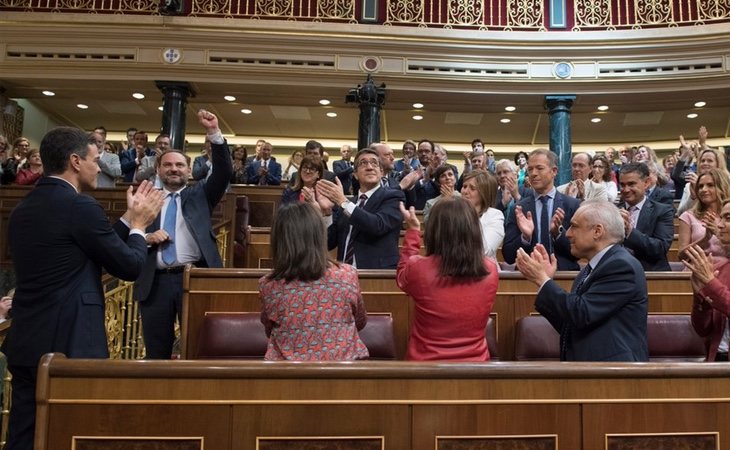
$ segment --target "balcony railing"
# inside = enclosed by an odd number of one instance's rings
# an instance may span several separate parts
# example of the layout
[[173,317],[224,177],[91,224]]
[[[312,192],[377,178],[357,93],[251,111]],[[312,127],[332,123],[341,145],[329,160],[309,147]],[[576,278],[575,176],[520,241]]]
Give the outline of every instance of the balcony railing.
[[[378,4],[375,23],[392,26],[429,27],[491,31],[523,31],[608,30],[687,26],[730,21],[730,0],[586,0],[566,1],[564,27],[550,27],[549,0],[374,0]],[[203,17],[248,18],[247,19],[357,23],[361,21],[361,1],[351,0],[185,0],[183,15]],[[13,10],[34,12],[158,15],[159,0],[0,0],[0,10]]]

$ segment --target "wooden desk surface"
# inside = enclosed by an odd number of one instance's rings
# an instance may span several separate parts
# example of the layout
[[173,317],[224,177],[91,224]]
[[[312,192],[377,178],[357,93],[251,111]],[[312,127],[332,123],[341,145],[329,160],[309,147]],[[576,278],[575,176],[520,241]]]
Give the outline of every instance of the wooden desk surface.
[[378,362],[314,363],[218,361],[179,361],[69,360],[60,355],[44,355],[38,378],[38,419],[36,450],[119,448],[132,442],[161,450],[184,449],[246,450],[326,448],[331,449],[455,450],[468,448],[491,449],[504,448],[594,450],[629,448],[674,448],[717,449],[730,437],[727,425],[730,412],[730,366],[726,363],[428,363]]

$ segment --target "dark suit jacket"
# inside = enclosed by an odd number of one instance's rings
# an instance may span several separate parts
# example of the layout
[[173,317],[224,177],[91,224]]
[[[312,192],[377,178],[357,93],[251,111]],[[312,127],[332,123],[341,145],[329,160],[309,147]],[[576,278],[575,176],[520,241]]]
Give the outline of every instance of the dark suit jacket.
[[[265,185],[280,185],[281,183],[282,169],[280,164],[271,158],[268,162],[268,172],[265,176]],[[262,166],[262,160],[254,160],[247,168],[246,175],[247,173],[247,180],[249,184],[259,184],[260,178],[258,171]]]
[[[224,194],[232,173],[232,164],[227,144],[213,144],[211,153],[213,166],[213,171],[209,178],[187,187],[180,192],[182,215],[194,239],[201,251],[202,259],[197,265],[204,267],[223,267],[212,229],[211,218],[211,213]],[[144,271],[135,283],[135,299],[141,302],[147,299],[154,279],[157,260],[158,246],[149,247]],[[147,229],[149,233],[160,229],[160,217],[158,216],[153,224]]]
[[[328,246],[330,250],[337,247],[337,259],[343,262],[345,245],[350,226],[353,225],[351,240],[355,245],[355,261],[358,269],[395,269],[399,259],[398,243],[403,219],[400,212],[399,203],[405,199],[401,191],[394,189],[386,189],[381,187],[374,192],[363,208],[357,207],[349,217],[339,207],[335,211],[332,224],[328,230]],[[353,203],[357,203],[357,199],[352,199]]]
[[13,303],[13,323],[5,343],[5,351],[11,365],[36,367],[42,354],[59,351],[73,358],[108,358],[105,325],[105,301],[101,278],[102,266],[113,276],[126,280],[134,280],[143,269],[147,250],[144,238],[137,234],[129,236],[127,228],[119,223],[112,228],[105,212],[96,200],[89,196],[78,194],[72,186],[63,180],[55,178],[42,178],[10,215],[8,239],[17,277],[17,288]]
[[[124,182],[134,182],[134,177],[137,167],[136,161],[137,155],[136,149],[133,147],[123,151],[119,155],[120,165]],[[145,151],[145,156],[149,156],[154,155],[154,151],[148,147]]]
[[[516,258],[517,250],[522,247],[526,252],[531,253],[538,242],[537,227],[538,218],[536,212],[535,204],[537,193],[525,196],[516,204],[521,206],[524,214],[531,213],[535,229],[531,242],[527,245],[523,245],[521,234],[516,222],[514,208],[510,213],[505,226],[505,237],[502,247],[502,251],[505,262],[513,264]],[[563,232],[553,243],[553,253],[557,256],[558,270],[580,270],[576,259],[570,252],[570,243]],[[574,198],[566,196],[556,191],[553,203],[553,211],[560,207],[564,210],[565,214],[562,226],[567,230],[573,215],[580,205],[580,201]]]
[[346,161],[341,159],[333,162],[333,169],[335,174],[337,178],[339,178],[343,188],[343,190],[346,195],[350,195],[352,192],[353,172],[354,168],[353,161]]
[[412,206],[417,210],[423,210],[426,202],[430,199],[437,197],[440,193],[432,181],[425,181],[419,180],[412,188],[405,192],[406,200],[406,207],[409,208]]
[[577,292],[575,282],[570,293],[566,292],[553,280],[548,281],[537,294],[535,307],[561,335],[561,360],[574,361],[648,361],[647,326],[648,300],[646,279],[641,264],[618,243],[607,251]]
[[[674,227],[673,223],[674,213],[673,207],[647,199],[639,215],[636,227],[625,239],[624,246],[632,251],[634,255],[641,263],[645,271],[671,271],[668,261],[667,254],[674,237]],[[625,209],[626,205],[622,203],[618,206]]]
[[673,207],[674,196],[671,192],[665,189],[658,186],[655,186],[648,198],[656,202],[665,204]]

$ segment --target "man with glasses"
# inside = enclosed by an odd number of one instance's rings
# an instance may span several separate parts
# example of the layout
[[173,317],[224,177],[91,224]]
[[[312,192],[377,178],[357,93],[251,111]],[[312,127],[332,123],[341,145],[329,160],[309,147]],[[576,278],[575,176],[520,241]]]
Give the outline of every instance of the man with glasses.
[[[329,249],[337,248],[337,259],[360,269],[395,269],[399,258],[398,243],[402,221],[399,205],[406,198],[399,189],[381,188],[382,168],[378,153],[370,149],[363,149],[356,155],[354,165],[354,177],[361,183],[356,198],[348,199],[343,192],[341,185],[325,180],[318,181],[317,185],[318,201],[322,207],[328,229],[328,243]],[[330,213],[333,205],[339,205],[334,210],[334,214]]]
[[608,196],[605,187],[589,179],[592,168],[592,157],[586,153],[579,153],[574,155],[571,163],[573,180],[558,187],[557,191],[563,194],[581,200],[595,200],[608,201]]

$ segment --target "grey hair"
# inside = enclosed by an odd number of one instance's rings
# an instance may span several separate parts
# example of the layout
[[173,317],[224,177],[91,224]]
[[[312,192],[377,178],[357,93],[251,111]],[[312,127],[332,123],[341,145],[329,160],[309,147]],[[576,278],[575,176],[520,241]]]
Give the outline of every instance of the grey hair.
[[580,212],[585,214],[586,221],[589,226],[594,226],[600,224],[605,228],[608,237],[613,244],[621,243],[625,238],[625,231],[624,222],[619,210],[613,203],[602,200],[588,200],[583,202],[575,214]]
[[502,159],[498,161],[497,161],[495,165],[495,170],[501,166],[503,165],[507,165],[507,166],[513,173],[517,173],[517,168],[513,161],[512,161],[508,159]]

